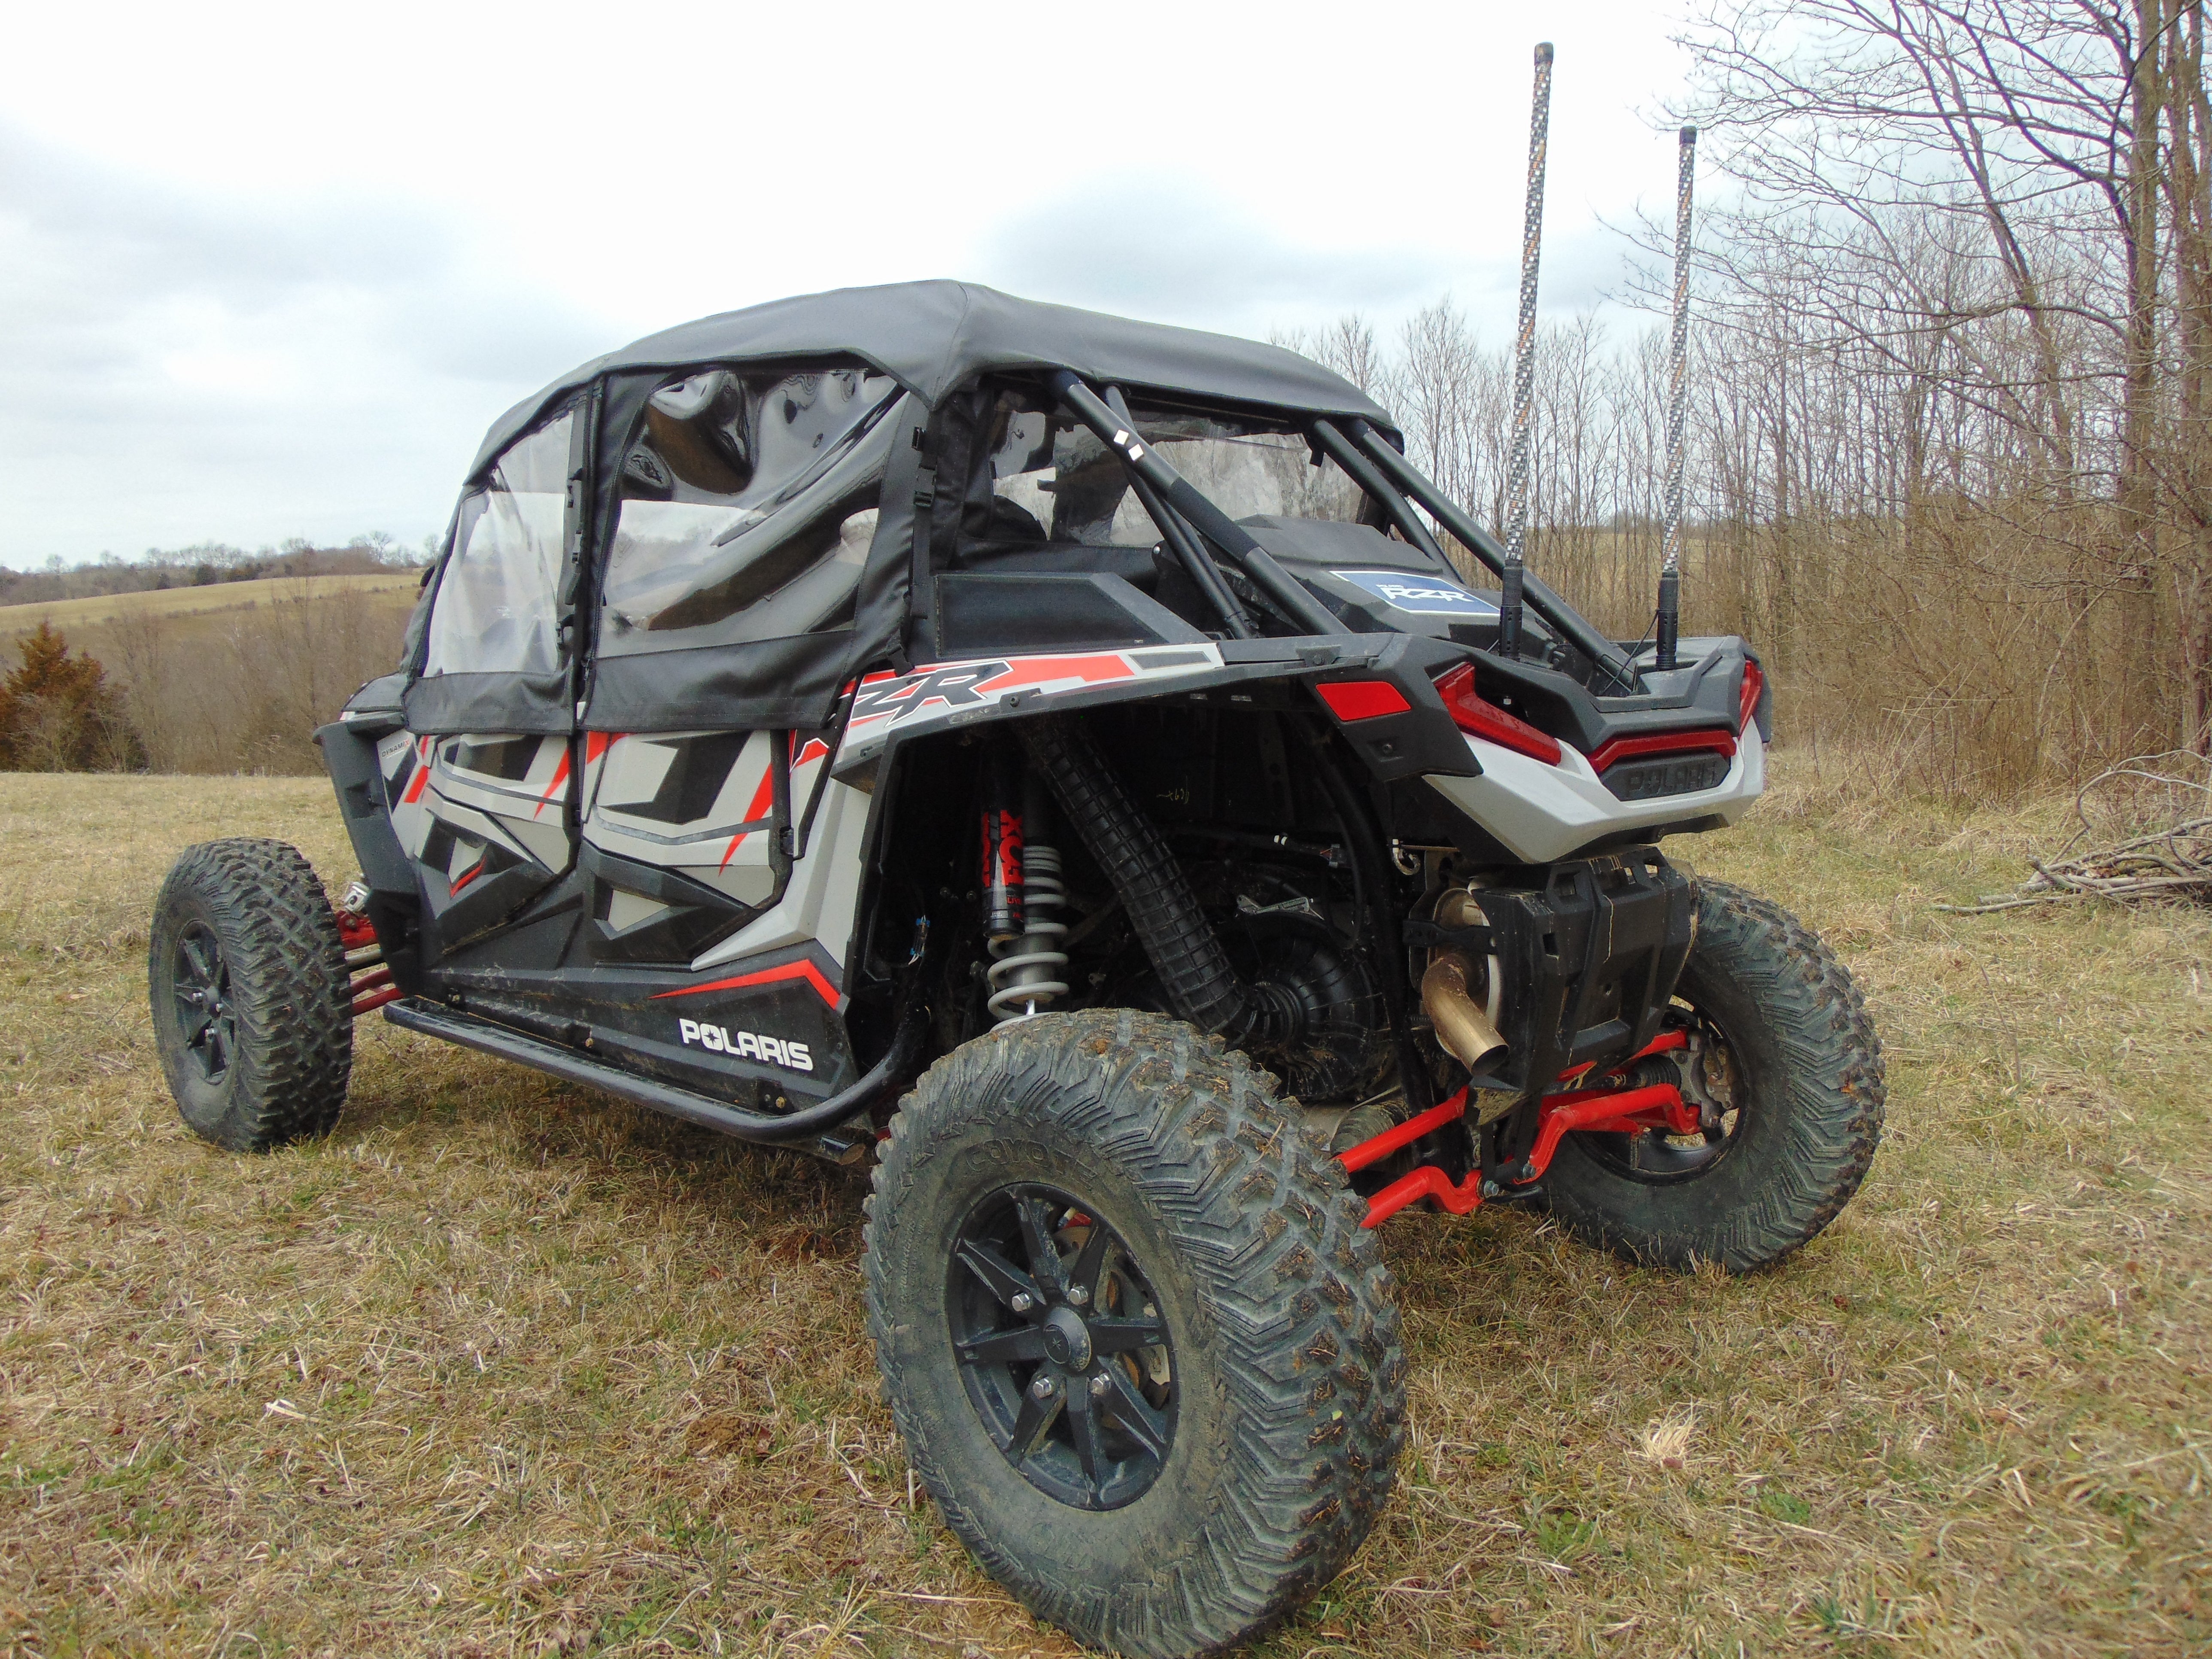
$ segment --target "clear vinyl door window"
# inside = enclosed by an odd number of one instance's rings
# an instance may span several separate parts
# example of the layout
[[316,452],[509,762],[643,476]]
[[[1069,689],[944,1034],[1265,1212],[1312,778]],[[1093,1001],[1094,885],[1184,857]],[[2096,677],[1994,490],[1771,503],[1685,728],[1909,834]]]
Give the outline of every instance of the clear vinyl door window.
[[597,649],[605,657],[785,638],[850,627],[860,572],[874,533],[880,481],[889,454],[892,423],[884,418],[900,394],[893,380],[855,367],[799,372],[707,369],[672,380],[653,394],[619,477],[620,507],[604,580]]
[[464,496],[451,553],[438,587],[430,623],[425,674],[476,672],[551,673],[561,665],[557,612],[574,416],[567,413],[507,448],[482,484]]

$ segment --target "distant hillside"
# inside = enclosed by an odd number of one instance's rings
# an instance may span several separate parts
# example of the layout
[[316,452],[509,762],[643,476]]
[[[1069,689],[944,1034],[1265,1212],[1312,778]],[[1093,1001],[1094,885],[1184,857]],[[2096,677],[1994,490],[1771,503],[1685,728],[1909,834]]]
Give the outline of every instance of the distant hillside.
[[395,571],[383,565],[374,574],[272,577],[21,603],[0,604],[0,640],[33,632],[43,620],[78,642],[94,643],[82,630],[112,623],[254,608],[280,601],[331,599],[346,593],[402,599],[401,615],[422,580],[420,570]]
[[20,572],[0,565],[0,607],[50,603],[137,592],[201,588],[283,577],[311,578],[347,575],[386,575],[421,566],[399,552],[387,538],[368,537],[341,548],[317,549],[298,541],[256,552],[214,543],[173,550],[150,550],[143,558],[126,562],[109,557],[91,565]]

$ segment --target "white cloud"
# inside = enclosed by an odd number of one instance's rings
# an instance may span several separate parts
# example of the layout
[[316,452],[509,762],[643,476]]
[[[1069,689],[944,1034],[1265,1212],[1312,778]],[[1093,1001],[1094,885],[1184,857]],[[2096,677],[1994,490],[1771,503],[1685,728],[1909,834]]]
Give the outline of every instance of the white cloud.
[[1532,43],[1540,28],[1559,40],[1545,297],[1551,310],[1591,303],[1618,270],[1615,246],[1592,222],[1672,189],[1673,142],[1636,115],[1677,73],[1661,14],[1636,0],[1589,0],[1571,9],[1418,0],[1380,11],[1292,3],[1198,7],[1121,25],[1094,9],[684,3],[643,9],[392,4],[366,15],[267,6],[47,8],[12,21],[0,112],[0,483],[9,497],[0,562],[20,566],[216,538],[249,544],[385,528],[410,541],[443,524],[459,471],[498,412],[586,356],[689,317],[816,288],[952,274],[1044,297],[1253,335],[1362,309],[1384,326],[1448,289],[1492,338],[1510,322]]

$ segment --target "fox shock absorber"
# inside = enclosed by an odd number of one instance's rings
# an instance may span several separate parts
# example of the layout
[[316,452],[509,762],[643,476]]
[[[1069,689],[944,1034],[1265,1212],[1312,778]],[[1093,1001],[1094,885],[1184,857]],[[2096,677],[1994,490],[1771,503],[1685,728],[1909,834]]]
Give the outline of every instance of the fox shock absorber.
[[[1069,991],[1064,975],[1070,958],[1060,946],[1068,929],[1057,917],[1066,902],[1059,850],[1047,840],[1052,830],[1049,799],[1040,780],[1024,773],[1021,814],[1015,819],[1013,915],[1018,919],[1019,936],[995,932],[999,900],[987,896],[993,927],[989,947],[994,960],[987,972],[991,990],[986,1008],[1000,1025],[1031,1017]],[[987,823],[986,848],[988,855],[991,842]]]
[[1018,940],[1024,931],[1023,851],[1024,825],[1020,810],[1018,768],[1012,757],[1002,750],[993,752],[986,762],[981,833],[981,892],[985,933],[994,953]]

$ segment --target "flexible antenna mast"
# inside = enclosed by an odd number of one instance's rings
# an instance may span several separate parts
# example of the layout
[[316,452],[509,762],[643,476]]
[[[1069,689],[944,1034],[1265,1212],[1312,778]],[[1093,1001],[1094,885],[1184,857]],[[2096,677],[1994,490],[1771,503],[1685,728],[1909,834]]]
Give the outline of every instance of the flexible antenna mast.
[[1535,319],[1550,97],[1554,51],[1552,42],[1540,42],[1534,49],[1534,77],[1515,367],[1513,433],[1509,480],[1509,515],[1497,647],[1508,659],[1520,656],[1526,534],[1530,505],[1530,459]]
[[1664,537],[1656,629],[1657,669],[1677,668],[1686,434],[1687,385],[1686,379],[1690,295],[1692,218],[1697,128],[1686,125],[1680,131],[1674,294],[1667,429],[1668,455],[1664,500]]

